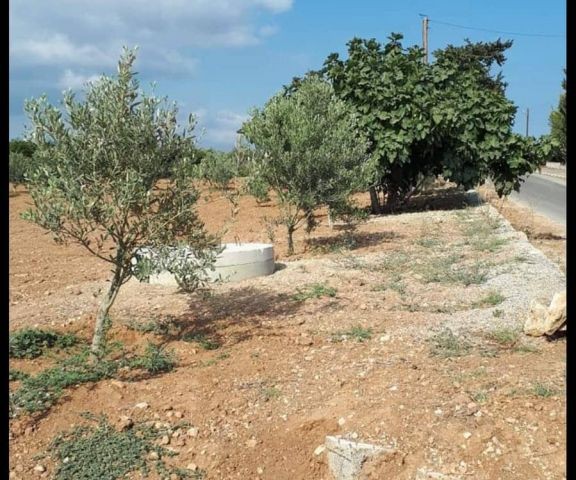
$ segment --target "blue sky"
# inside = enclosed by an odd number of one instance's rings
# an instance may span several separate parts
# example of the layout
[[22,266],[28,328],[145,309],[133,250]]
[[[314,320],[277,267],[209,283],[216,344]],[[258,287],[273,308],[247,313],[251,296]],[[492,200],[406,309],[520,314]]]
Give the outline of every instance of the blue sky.
[[[347,42],[353,37],[375,38],[384,43],[391,32],[403,33],[405,46],[421,43],[421,13],[430,16],[429,35],[430,52],[450,44],[462,44],[465,38],[475,41],[489,41],[498,38],[515,40],[503,69],[508,86],[507,95],[519,108],[515,130],[525,132],[524,111],[530,108],[530,133],[536,136],[548,132],[548,115],[558,102],[566,59],[566,7],[564,1],[476,0],[398,1],[229,0],[53,0],[12,0],[10,7],[10,138],[21,136],[26,119],[23,113],[23,99],[46,93],[54,104],[58,102],[64,88],[81,89],[85,81],[114,72],[122,45],[140,46],[136,67],[142,86],[157,81],[157,92],[178,102],[184,119],[191,111],[197,115],[200,145],[228,149],[234,144],[235,132],[252,107],[261,105],[293,77],[320,67],[330,52],[345,54]],[[559,37],[518,36],[452,27],[437,22],[509,32],[555,35]]]

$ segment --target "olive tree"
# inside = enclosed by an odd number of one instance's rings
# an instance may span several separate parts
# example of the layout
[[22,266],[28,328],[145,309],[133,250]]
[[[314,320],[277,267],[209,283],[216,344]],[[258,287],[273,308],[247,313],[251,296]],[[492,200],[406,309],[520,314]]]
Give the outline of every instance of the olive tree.
[[251,114],[251,118],[243,124],[240,131],[254,147],[253,167],[256,176],[274,191],[281,211],[280,221],[287,229],[288,255],[294,254],[293,234],[305,221],[309,232],[316,226],[313,217],[314,210],[322,206],[339,205],[354,191],[365,187],[370,174],[371,162],[367,152],[367,143],[359,129],[357,118],[346,104],[336,97],[331,86],[320,78],[312,76],[303,80],[297,91],[292,93],[283,91],[271,98],[261,110],[255,109]]
[[[70,90],[64,93],[61,110],[52,106],[45,96],[27,101],[25,109],[31,121],[30,140],[34,142],[42,166],[30,177],[29,190],[35,206],[25,213],[25,217],[51,232],[58,243],[75,242],[111,266],[111,278],[109,288],[102,298],[95,321],[92,349],[95,359],[101,355],[110,323],[109,312],[121,288],[136,272],[132,262],[142,247],[169,249],[185,243],[190,246],[198,260],[187,274],[188,284],[198,284],[200,272],[191,270],[207,268],[214,260],[215,240],[207,234],[194,208],[198,195],[186,175],[194,148],[194,119],[190,116],[188,126],[182,129],[178,126],[176,105],[142,92],[133,70],[135,51],[125,49],[119,61],[117,76],[104,76],[88,85],[81,101]],[[162,180],[167,171],[173,172],[170,180]]]

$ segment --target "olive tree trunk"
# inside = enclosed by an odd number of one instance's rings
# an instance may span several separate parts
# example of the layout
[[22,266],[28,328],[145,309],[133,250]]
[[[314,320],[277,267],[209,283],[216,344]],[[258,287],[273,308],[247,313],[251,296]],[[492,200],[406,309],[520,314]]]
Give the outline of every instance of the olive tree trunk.
[[293,235],[295,228],[291,225],[287,227],[287,231],[288,251],[287,253],[289,257],[290,256],[294,254],[294,250]]
[[91,346],[91,352],[93,360],[98,360],[100,357],[106,342],[106,334],[109,326],[107,321],[109,311],[116,298],[124,279],[124,269],[122,266],[116,265],[114,270],[114,274],[109,288],[101,302],[98,311],[96,319],[93,338]]

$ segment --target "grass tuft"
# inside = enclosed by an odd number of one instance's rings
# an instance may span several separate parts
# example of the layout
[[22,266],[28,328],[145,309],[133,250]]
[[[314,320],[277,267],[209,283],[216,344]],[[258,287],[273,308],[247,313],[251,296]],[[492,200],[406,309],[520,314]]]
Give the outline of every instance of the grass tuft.
[[446,358],[463,356],[469,354],[471,350],[471,345],[463,339],[454,334],[449,328],[446,328],[429,339],[432,345],[431,351],[431,355]]
[[337,332],[332,335],[332,341],[341,341],[349,339],[353,339],[359,342],[363,342],[372,338],[372,329],[366,328],[359,326],[355,326],[350,329],[346,331]]
[[297,293],[292,296],[293,299],[297,301],[304,301],[307,299],[319,298],[324,297],[335,297],[337,293],[337,289],[325,285],[320,283],[313,283],[315,284],[310,284],[301,289],[297,287]]

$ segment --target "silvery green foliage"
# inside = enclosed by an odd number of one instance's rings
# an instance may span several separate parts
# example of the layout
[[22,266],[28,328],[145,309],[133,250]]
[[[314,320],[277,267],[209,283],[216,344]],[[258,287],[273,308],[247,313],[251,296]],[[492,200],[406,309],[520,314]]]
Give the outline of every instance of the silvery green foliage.
[[[45,96],[27,101],[24,107],[33,126],[28,138],[35,144],[40,167],[29,176],[29,189],[34,205],[24,216],[49,231],[57,242],[75,242],[86,248],[90,253],[111,264],[113,274],[109,290],[103,299],[97,316],[93,352],[101,350],[106,318],[120,288],[133,274],[131,260],[138,248],[148,245],[159,247],[186,244],[196,252],[205,252],[206,263],[218,243],[206,231],[195,210],[198,194],[188,176],[195,153],[193,130],[196,123],[191,115],[186,127],[180,128],[177,121],[178,110],[176,104],[168,104],[167,99],[143,94],[133,71],[134,51],[125,50],[118,64],[118,74],[113,77],[104,76],[88,85],[80,100],[72,91],[65,91],[61,109],[52,106]],[[165,180],[167,172],[172,173],[169,181]]]
[[154,248],[144,247],[137,250],[131,260],[133,275],[141,281],[147,280],[152,275],[167,272],[173,274],[179,286],[183,291],[190,292],[203,288],[211,281],[209,272],[214,271],[216,258],[222,252],[223,247],[194,251],[184,245],[175,247],[167,246],[161,246]]
[[368,145],[359,129],[358,118],[343,101],[339,100],[328,83],[316,77],[309,77],[303,81],[297,91],[290,94],[280,93],[271,98],[261,110],[255,109],[248,121],[243,124],[241,131],[254,147],[253,173],[275,192],[280,206],[282,223],[288,228],[289,236],[318,207],[344,202],[352,192],[366,188],[373,177],[373,163],[366,152]]

